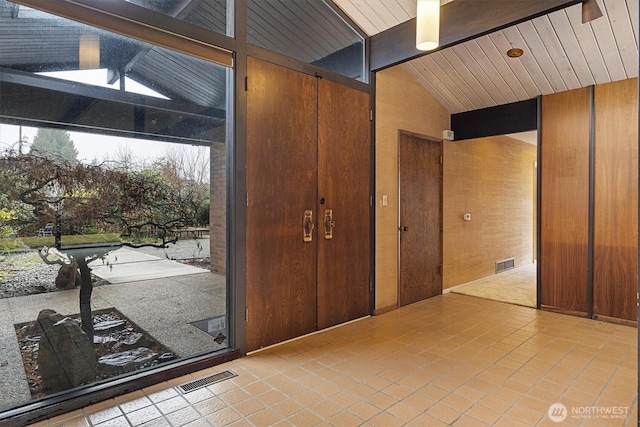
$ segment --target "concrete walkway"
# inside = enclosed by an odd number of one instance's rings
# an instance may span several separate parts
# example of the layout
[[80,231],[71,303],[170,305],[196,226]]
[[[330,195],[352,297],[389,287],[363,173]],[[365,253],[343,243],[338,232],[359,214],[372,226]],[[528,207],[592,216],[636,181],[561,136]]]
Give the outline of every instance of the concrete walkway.
[[164,259],[179,260],[210,257],[210,241],[208,237],[205,238],[180,240],[173,244],[169,244],[167,248],[158,249],[160,248],[147,247],[135,248],[136,251],[159,257]]
[[89,264],[92,269],[93,274],[113,284],[180,276],[201,273],[206,270],[188,265],[175,261],[142,252],[141,250],[124,247],[122,247],[106,255],[104,260],[97,260]]

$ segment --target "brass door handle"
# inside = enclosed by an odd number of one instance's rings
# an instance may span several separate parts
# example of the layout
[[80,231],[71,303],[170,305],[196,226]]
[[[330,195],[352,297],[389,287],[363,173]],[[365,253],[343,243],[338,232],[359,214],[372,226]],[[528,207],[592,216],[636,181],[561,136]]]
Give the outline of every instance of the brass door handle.
[[312,241],[313,237],[312,233],[314,228],[313,219],[313,210],[305,210],[303,216],[303,241],[308,242]]
[[333,221],[333,217],[332,216],[333,214],[332,209],[325,209],[324,218],[324,237],[327,241],[328,240],[332,239],[333,235],[333,229],[335,226],[335,221]]

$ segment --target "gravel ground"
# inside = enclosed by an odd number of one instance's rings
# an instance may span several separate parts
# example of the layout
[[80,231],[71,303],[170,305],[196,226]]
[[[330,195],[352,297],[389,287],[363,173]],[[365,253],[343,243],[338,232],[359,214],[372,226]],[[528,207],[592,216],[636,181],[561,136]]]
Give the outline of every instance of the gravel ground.
[[[0,299],[60,291],[55,285],[55,279],[61,266],[45,264],[35,250],[22,253],[7,255],[0,254]],[[174,249],[172,255],[179,255],[178,261],[187,264],[208,269],[210,264],[208,256],[200,258],[191,256],[193,242],[190,246],[184,245],[187,249],[178,250]],[[109,282],[98,277],[92,275],[93,287],[109,284]],[[147,250],[157,256],[163,250]],[[208,251],[204,254],[208,255]]]
[[[8,298],[50,292],[55,292],[60,290],[55,285],[55,279],[60,268],[60,265],[49,265],[44,263],[36,251],[9,255],[0,255],[0,298]],[[94,276],[92,279],[95,287],[109,283]]]

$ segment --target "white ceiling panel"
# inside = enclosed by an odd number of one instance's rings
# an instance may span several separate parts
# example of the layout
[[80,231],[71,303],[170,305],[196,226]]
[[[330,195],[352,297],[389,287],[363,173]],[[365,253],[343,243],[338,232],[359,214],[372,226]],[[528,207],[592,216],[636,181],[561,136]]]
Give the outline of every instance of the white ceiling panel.
[[413,61],[406,64],[406,68],[427,91],[433,95],[435,99],[439,101],[446,108],[464,110],[464,105],[460,99],[455,97],[451,92],[450,88],[438,79],[434,73],[430,61],[421,61],[417,62]]
[[568,17],[565,11],[562,10],[551,14],[550,13],[549,18],[569,62],[569,65],[575,74],[579,82],[580,87],[584,87],[594,85],[595,81],[580,44],[574,32]]
[[458,84],[460,78],[455,75],[455,70],[452,69],[446,60],[440,55],[431,55],[424,59],[426,59],[429,69],[433,71],[439,81],[449,88],[455,99],[459,101],[465,109],[475,109],[475,104],[469,96],[468,92],[463,89],[463,84]]
[[475,103],[477,107],[476,108],[487,105],[496,105],[496,103],[489,93],[479,81],[477,77],[467,66],[458,55],[455,49],[446,49],[439,52],[449,62],[451,69],[458,73],[459,77],[457,81],[459,81],[461,86],[469,93],[471,98]]
[[552,58],[551,54],[547,49],[539,35],[533,21],[527,21],[515,27],[521,34],[525,44],[521,47],[525,50],[525,55],[534,59],[538,64],[547,80],[551,86],[553,92],[558,92],[565,91],[569,89],[562,78],[559,71],[554,58]]
[[[470,102],[474,109],[481,105],[484,105],[485,101],[481,98],[481,94],[474,92],[473,87],[475,78],[471,72],[466,67],[455,54],[445,55],[443,51],[436,55],[430,55],[442,70],[448,70],[447,74],[449,74],[452,81]],[[450,52],[453,53],[452,49]]]
[[[529,99],[542,95],[630,78],[638,76],[638,26],[639,0],[597,0],[604,17],[582,25],[580,4],[443,50],[437,51],[401,65],[451,113],[461,112]],[[332,0],[370,36],[378,33],[415,17],[416,0]],[[519,58],[507,58],[506,51],[513,47],[524,49],[524,55]],[[450,2],[442,0],[441,5]]]
[[[580,87],[580,83],[576,73],[571,64],[567,54],[559,38],[558,34],[552,24],[548,16],[545,16],[532,20],[532,22],[543,44],[542,48],[544,52],[544,56],[550,61],[558,72],[567,90],[576,89]],[[543,55],[536,55],[540,57]]]
[[605,9],[608,16],[611,27],[625,71],[626,76],[637,76],[638,70],[638,48],[628,11],[626,2],[620,1],[607,1],[605,4]]
[[502,75],[498,69],[501,64],[495,64],[491,49],[494,45],[487,41],[487,36],[465,43],[467,49],[472,58],[484,72],[492,83],[489,87],[497,89],[496,97],[498,93],[502,101],[498,104],[513,102],[517,100],[517,97],[511,88],[506,83]]
[[638,46],[639,34],[638,28],[640,16],[639,9],[638,0],[627,0],[626,3],[629,14],[631,21],[632,28],[635,34],[636,46]]
[[587,25],[581,23],[581,13],[579,7],[572,7],[565,10],[567,17],[581,47],[582,52],[588,65],[596,84],[606,83],[611,81],[604,59],[602,55],[591,26]]
[[473,86],[472,89],[474,92],[479,93],[481,89],[487,92],[491,98],[492,102],[487,104],[490,106],[503,104],[508,102],[502,93],[498,89],[490,75],[490,71],[482,67],[481,63],[475,59],[471,52],[475,46],[475,42],[471,42],[459,45],[458,45],[451,48],[465,65],[476,77],[478,84]]
[[[604,59],[611,81],[621,80],[626,78],[626,73],[622,61],[620,52],[614,36],[612,26],[608,19],[606,8],[602,8],[602,11],[605,16],[590,23],[593,30],[599,47]],[[609,0],[609,4],[615,1],[620,2],[620,0]]]
[[513,99],[515,100],[528,97],[524,88],[517,77],[509,66],[507,62],[515,62],[511,60],[513,59],[506,56],[501,52],[498,49],[489,36],[478,38],[476,42],[495,69],[499,76],[495,78],[505,89],[508,99]]
[[506,134],[506,136],[513,138],[532,145],[537,145],[537,142],[538,132],[534,130],[534,131],[521,132],[519,133]]
[[415,17],[416,0],[333,0],[335,4],[351,18],[367,35],[371,36]]
[[[526,98],[530,99],[538,95],[539,90],[529,73],[527,72],[522,60],[507,57],[505,60],[507,64],[522,86],[526,93]],[[506,37],[505,32],[499,31],[501,32],[496,32],[488,36],[501,54],[514,47]]]

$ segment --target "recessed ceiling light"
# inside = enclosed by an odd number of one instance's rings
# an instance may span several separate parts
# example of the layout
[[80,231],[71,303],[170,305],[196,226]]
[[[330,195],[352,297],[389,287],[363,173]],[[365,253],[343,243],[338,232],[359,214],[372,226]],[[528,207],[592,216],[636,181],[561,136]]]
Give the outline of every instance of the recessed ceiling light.
[[523,55],[524,51],[522,49],[518,48],[512,48],[507,51],[507,56],[513,58],[517,58]]

